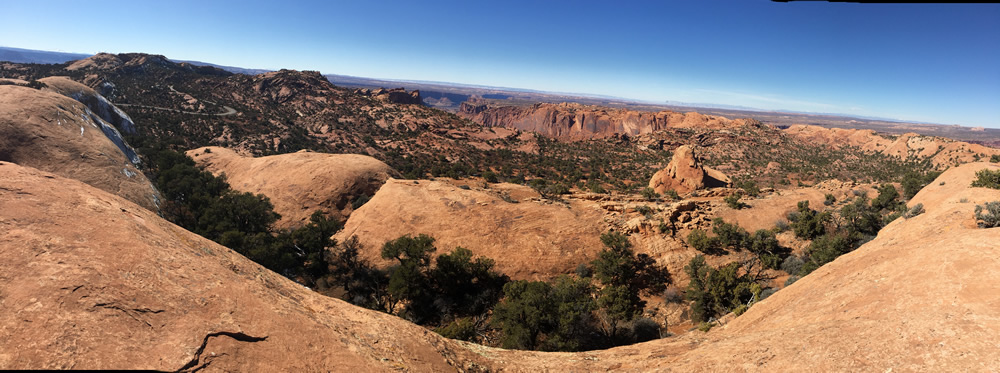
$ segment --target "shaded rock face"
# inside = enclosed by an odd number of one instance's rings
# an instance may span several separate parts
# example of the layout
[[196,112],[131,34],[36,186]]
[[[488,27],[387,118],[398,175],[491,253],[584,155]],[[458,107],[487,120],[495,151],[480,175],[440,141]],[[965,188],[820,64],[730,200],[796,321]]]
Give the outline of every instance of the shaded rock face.
[[729,185],[730,179],[724,174],[718,171],[701,165],[693,146],[683,145],[676,149],[670,162],[665,168],[655,173],[649,183],[649,187],[654,189],[658,193],[662,193],[668,190],[673,190],[679,193],[688,193],[695,190],[704,188],[725,187]]
[[[108,192],[122,196],[151,210],[157,210],[157,191],[136,166],[139,160],[133,149],[124,142],[117,130],[94,111],[80,102],[48,89],[40,90],[9,85],[0,86],[0,161],[7,161],[55,173],[62,176],[79,180]],[[111,118],[128,118],[110,104],[99,107]],[[105,105],[91,89],[78,96],[96,105]],[[69,84],[61,80],[46,80],[58,92],[63,83]]]
[[79,182],[7,162],[0,162],[0,275],[0,369],[131,369],[168,371],[210,369],[222,371],[398,371],[401,367],[411,371],[452,371],[484,364],[482,357],[439,335],[390,315],[355,307],[342,301],[320,295],[258,265],[227,248],[182,229],[131,202]]
[[187,155],[194,159],[198,165],[218,176],[223,175],[234,190],[266,195],[282,218],[275,224],[279,228],[291,228],[305,225],[314,211],[322,211],[332,218],[342,221],[353,211],[352,201],[373,196],[386,180],[396,172],[383,162],[371,157],[352,154],[332,154],[301,152],[255,158],[242,156],[229,149],[218,147],[204,147],[188,151]]
[[458,115],[489,127],[497,126],[535,132],[551,137],[567,140],[579,140],[611,137],[615,135],[640,135],[668,128],[694,128],[719,129],[750,125],[761,126],[760,122],[750,119],[731,119],[694,113],[679,113],[670,111],[648,112],[609,108],[571,103],[552,104],[541,103],[530,106],[503,106],[493,107],[480,101],[468,101],[460,106]]

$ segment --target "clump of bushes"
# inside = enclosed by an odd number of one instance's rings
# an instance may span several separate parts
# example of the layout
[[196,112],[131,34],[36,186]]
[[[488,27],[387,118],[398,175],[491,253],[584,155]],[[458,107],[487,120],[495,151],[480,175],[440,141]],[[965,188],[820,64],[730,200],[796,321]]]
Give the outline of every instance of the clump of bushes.
[[975,213],[977,224],[980,228],[993,228],[1000,227],[1000,201],[991,201],[993,202],[988,202],[983,205],[977,205],[975,208]]
[[903,189],[903,196],[908,200],[913,198],[917,192],[937,178],[942,173],[939,171],[931,171],[926,173],[910,172],[905,175],[901,181],[901,185]]
[[659,199],[660,195],[660,194],[656,192],[653,188],[647,187],[643,189],[642,188],[641,194],[646,200],[651,201],[655,201]]
[[996,189],[1000,189],[1000,170],[992,171],[987,169],[983,169],[976,173],[976,178],[971,185],[973,187],[982,187]]
[[798,210],[789,214],[788,219],[791,223],[791,227],[797,237],[804,239],[812,239],[822,235],[826,232],[824,223],[828,221],[831,217],[830,213],[826,212],[821,213],[809,207],[809,201],[805,200],[798,203]]
[[671,200],[680,200],[681,198],[678,193],[674,190],[670,189],[671,190],[667,190],[662,194],[666,197]]
[[734,193],[724,198],[724,200],[729,207],[733,209],[741,209],[749,206],[739,200],[743,196],[739,193]]
[[918,203],[915,205],[906,212],[903,216],[905,219],[909,219],[913,217],[917,216],[925,212],[924,208],[922,203]]
[[825,198],[824,203],[825,206],[829,206],[833,205],[836,201],[835,195],[827,193],[829,194],[825,194]]
[[758,298],[762,288],[758,283],[762,279],[755,277],[753,268],[745,268],[740,262],[732,262],[718,268],[714,268],[706,263],[705,258],[701,255],[696,255],[684,269],[691,279],[687,291],[687,299],[692,301],[691,310],[692,319],[696,322],[707,322],[722,314],[728,313],[742,306],[746,306]]

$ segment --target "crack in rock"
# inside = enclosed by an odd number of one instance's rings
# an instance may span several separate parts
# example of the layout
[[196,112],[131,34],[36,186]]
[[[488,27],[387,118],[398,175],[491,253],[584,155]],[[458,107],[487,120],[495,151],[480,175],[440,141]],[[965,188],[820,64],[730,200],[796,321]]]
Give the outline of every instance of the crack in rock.
[[178,372],[195,372],[205,368],[211,363],[209,362],[205,362],[200,365],[198,365],[210,339],[214,337],[225,336],[241,342],[249,342],[251,343],[264,341],[269,337],[254,337],[241,332],[230,332],[222,331],[220,332],[211,333],[205,336],[201,344],[190,361],[178,370]]

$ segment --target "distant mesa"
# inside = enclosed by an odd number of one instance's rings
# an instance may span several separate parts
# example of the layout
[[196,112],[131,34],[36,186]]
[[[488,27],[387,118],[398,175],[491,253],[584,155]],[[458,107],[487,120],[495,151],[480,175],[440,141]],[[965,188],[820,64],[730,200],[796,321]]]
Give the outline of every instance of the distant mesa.
[[299,152],[254,158],[238,154],[232,150],[220,147],[203,147],[186,152],[196,163],[216,175],[225,175],[227,181],[234,190],[266,195],[282,218],[275,224],[279,228],[292,228],[305,225],[314,211],[325,211],[331,218],[343,221],[353,210],[355,201],[368,200],[389,177],[396,174],[388,165],[372,157],[353,154],[331,154],[307,152]]
[[403,88],[388,89],[380,88],[378,89],[358,89],[356,92],[364,96],[372,97],[383,102],[401,104],[414,104],[418,105],[423,104],[419,90],[408,92]]
[[607,138],[619,135],[635,136],[669,128],[725,129],[748,125],[761,126],[761,122],[751,119],[730,119],[718,116],[704,115],[696,112],[682,113],[670,111],[652,112],[610,108],[572,103],[562,103],[558,104],[540,103],[528,106],[493,106],[482,100],[470,100],[460,105],[458,115],[488,127],[504,127],[533,132],[563,140],[582,140],[598,138]]
[[649,183],[649,187],[658,193],[662,193],[668,190],[673,190],[679,193],[688,193],[695,190],[704,188],[725,187],[731,183],[729,177],[721,172],[702,165],[693,146],[683,145],[674,150],[672,159],[665,168],[655,173]]

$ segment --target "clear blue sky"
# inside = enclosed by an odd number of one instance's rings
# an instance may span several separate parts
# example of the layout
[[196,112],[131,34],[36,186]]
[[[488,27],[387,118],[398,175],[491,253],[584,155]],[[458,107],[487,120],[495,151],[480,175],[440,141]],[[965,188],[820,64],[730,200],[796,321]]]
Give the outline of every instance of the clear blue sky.
[[653,1],[614,6],[611,1],[455,1],[451,2],[399,1],[227,2],[199,1],[4,1],[0,6],[0,46],[85,53],[108,52],[141,52],[161,54],[173,59],[196,60],[240,67],[310,69],[328,73],[392,79],[428,80],[616,96],[659,102],[667,100],[885,117],[928,122],[1000,128],[1000,4],[834,4],[814,2],[776,3],[760,0],[720,1]]

